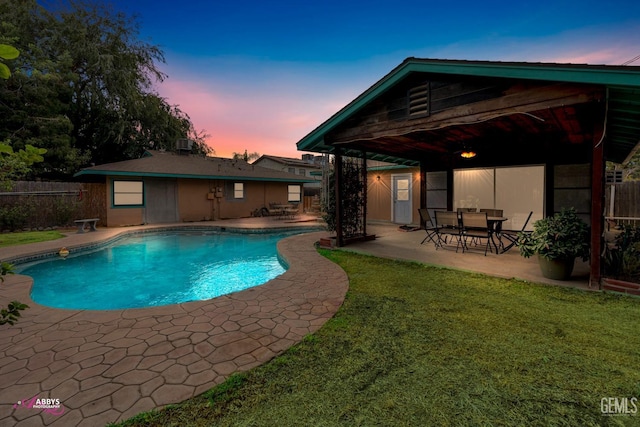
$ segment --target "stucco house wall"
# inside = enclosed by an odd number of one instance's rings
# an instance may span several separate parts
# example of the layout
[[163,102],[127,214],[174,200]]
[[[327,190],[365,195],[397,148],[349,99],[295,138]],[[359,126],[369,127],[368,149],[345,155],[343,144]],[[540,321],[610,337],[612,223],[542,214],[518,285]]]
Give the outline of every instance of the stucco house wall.
[[367,220],[391,222],[393,220],[392,185],[392,176],[400,174],[411,174],[412,178],[412,190],[411,194],[412,200],[412,224],[419,225],[419,219],[418,210],[420,202],[419,168],[408,168],[404,169],[378,170],[370,170],[367,175],[368,184],[367,201]]
[[[187,222],[248,217],[271,202],[282,203],[293,201],[297,196],[290,196],[290,186],[298,187],[297,197],[301,198],[303,185],[312,179],[255,166],[239,160],[218,158],[209,158],[160,152],[149,152],[142,158],[87,168],[75,175],[103,176],[106,180],[106,218],[101,218],[101,222],[107,226],[124,226],[151,223]],[[115,187],[118,187],[117,200],[114,204]]]

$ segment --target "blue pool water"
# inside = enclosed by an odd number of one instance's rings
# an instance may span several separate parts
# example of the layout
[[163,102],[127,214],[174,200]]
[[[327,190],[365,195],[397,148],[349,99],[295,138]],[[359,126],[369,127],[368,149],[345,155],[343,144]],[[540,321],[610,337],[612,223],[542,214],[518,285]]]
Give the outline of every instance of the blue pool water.
[[207,234],[181,233],[172,232],[128,236],[98,250],[72,255],[66,258],[57,257],[41,261],[18,269],[21,274],[31,276],[34,280],[31,296],[36,303],[51,307],[73,309],[93,309],[100,310],[134,308],[166,305],[198,300],[205,300],[260,285],[285,272],[285,267],[277,255],[276,246],[277,240],[296,233],[282,233],[252,234],[223,232]]

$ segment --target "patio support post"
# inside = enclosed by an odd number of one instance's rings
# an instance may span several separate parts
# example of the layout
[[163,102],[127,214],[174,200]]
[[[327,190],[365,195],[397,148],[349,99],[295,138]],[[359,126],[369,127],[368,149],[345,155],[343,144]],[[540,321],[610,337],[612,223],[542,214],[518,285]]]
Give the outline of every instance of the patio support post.
[[544,213],[543,217],[553,216],[555,208],[554,203],[554,187],[555,165],[549,162],[545,163],[545,180],[544,184],[545,186],[544,193],[545,197],[544,204]]
[[591,198],[591,245],[590,268],[590,275],[589,286],[596,286],[600,287],[601,271],[601,256],[603,245],[604,221],[604,202],[605,180],[605,167],[604,148],[605,138],[603,134],[602,139],[594,138],[594,144],[592,152],[592,170],[591,187],[592,191]]
[[453,210],[454,200],[453,200],[454,178],[453,169],[449,166],[446,171],[447,175],[446,177],[447,193],[447,210]]
[[342,247],[344,242],[342,218],[342,189],[343,167],[343,161],[340,147],[336,147],[334,152],[335,160],[334,185],[335,194],[336,236],[336,247]]
[[425,162],[421,160],[420,165],[420,170],[419,174],[420,178],[420,194],[419,206],[422,210],[427,207],[426,191],[427,187],[426,177],[427,167]]
[[363,221],[363,226],[362,230],[363,232],[363,236],[367,237],[367,203],[368,185],[368,181],[367,160],[366,151],[363,150],[362,153],[362,182],[364,187],[363,190],[363,205],[362,209]]

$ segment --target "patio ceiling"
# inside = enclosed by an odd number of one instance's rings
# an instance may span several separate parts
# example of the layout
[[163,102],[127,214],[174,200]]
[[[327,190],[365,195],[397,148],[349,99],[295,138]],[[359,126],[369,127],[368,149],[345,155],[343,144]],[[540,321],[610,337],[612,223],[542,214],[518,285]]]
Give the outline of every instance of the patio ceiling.
[[[517,63],[436,60],[409,58],[395,69],[300,141],[298,150],[333,153],[336,147],[341,147],[344,155],[359,155],[364,150],[370,159],[417,166],[421,161],[436,165],[460,162],[457,153],[470,144],[480,155],[467,165],[532,163],[541,162],[552,152],[557,163],[590,162],[592,145],[600,140],[604,128],[606,133],[605,154],[607,159],[619,163],[626,159],[640,140],[640,67],[622,67],[563,64]],[[476,96],[487,105],[491,103],[491,111],[475,111],[473,102],[440,109],[440,115],[430,114],[408,120],[378,119],[374,112],[385,102],[387,111],[393,107],[393,93],[426,79],[432,81],[452,79],[478,85],[477,93],[464,96]],[[511,91],[520,84],[524,87],[517,94]],[[513,104],[503,105],[507,99],[513,99]],[[498,95],[498,88],[504,91]]]

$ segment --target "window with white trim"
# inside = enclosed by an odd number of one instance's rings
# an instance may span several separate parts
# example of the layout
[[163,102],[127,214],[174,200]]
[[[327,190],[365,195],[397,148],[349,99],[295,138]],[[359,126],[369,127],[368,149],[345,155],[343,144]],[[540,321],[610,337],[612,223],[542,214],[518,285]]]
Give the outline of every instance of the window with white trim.
[[120,181],[113,180],[113,206],[143,206],[144,201],[143,192],[143,181]]
[[291,202],[300,202],[301,200],[301,186],[299,185],[288,185],[288,201]]
[[244,197],[244,184],[242,183],[234,183],[234,188],[233,192],[234,196],[234,199],[243,199]]

